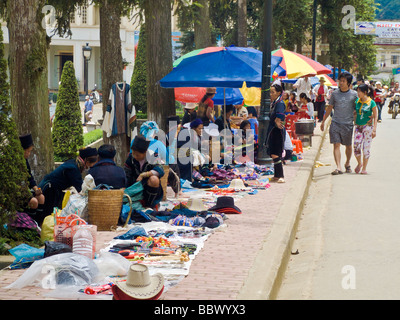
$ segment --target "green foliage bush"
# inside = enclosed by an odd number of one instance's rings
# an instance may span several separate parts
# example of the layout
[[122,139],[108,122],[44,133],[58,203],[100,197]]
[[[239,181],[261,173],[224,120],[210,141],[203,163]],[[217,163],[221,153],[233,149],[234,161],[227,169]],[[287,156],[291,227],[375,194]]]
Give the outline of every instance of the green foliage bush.
[[133,74],[131,80],[131,100],[137,111],[139,110],[143,112],[143,113],[147,113],[147,79],[146,56],[146,41],[145,26],[146,25],[142,24],[140,30],[139,41],[135,61]]
[[102,129],[96,129],[94,130],[89,132],[83,135],[83,146],[87,146],[92,143],[102,138],[103,137],[103,133]]
[[19,139],[15,122],[12,117],[11,106],[9,100],[9,84],[7,81],[7,64],[6,60],[2,58],[4,54],[3,35],[0,29],[0,178],[0,225],[7,223],[12,216],[26,204],[30,197],[30,192],[28,188],[28,173],[25,160],[23,156],[24,152]]
[[52,136],[55,159],[62,161],[75,157],[79,149],[83,144],[83,132],[81,118],[82,117],[80,107],[77,80],[76,82],[74,67],[72,61],[67,61],[64,66],[61,79],[61,83],[58,94],[57,105],[53,127]]

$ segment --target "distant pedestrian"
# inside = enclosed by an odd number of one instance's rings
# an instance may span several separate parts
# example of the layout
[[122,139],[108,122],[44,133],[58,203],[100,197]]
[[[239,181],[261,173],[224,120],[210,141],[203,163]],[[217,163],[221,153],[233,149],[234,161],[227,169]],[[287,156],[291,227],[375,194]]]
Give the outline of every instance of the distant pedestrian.
[[356,103],[355,117],[354,154],[357,160],[358,164],[355,170],[356,173],[367,174],[366,168],[370,157],[370,151],[372,140],[376,135],[378,116],[378,112],[376,102],[368,96],[374,89],[364,84],[358,86],[357,93],[359,98]]
[[93,102],[88,95],[85,98],[86,101],[85,102],[84,107],[85,105],[84,114],[84,127],[88,121],[91,120],[93,113]]
[[314,87],[313,91],[316,97],[315,104],[315,108],[317,112],[317,114],[318,122],[322,122],[323,116],[325,111],[326,101],[327,103],[328,88],[325,84],[325,78],[321,77],[320,76],[319,84],[315,87]]
[[325,114],[321,123],[321,130],[324,131],[325,123],[326,120],[330,115],[333,109],[334,111],[329,131],[330,139],[330,143],[333,144],[333,150],[336,168],[332,173],[332,175],[337,175],[343,173],[341,166],[341,155],[340,146],[344,144],[346,157],[345,167],[346,173],[351,173],[350,161],[352,154],[352,140],[354,124],[354,114],[357,97],[357,92],[349,88],[352,82],[352,75],[347,72],[339,74],[339,90],[333,91],[331,97],[327,106]]
[[300,95],[301,93],[305,93],[307,96],[307,97],[311,99],[312,86],[308,76],[304,76],[296,81],[296,82],[293,86],[294,89],[297,89],[297,96],[296,98],[299,103],[300,100]]

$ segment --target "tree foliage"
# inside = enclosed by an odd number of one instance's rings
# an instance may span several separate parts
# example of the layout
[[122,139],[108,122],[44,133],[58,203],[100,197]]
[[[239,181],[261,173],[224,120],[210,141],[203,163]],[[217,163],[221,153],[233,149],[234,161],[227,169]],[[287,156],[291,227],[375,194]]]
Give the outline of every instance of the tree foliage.
[[16,211],[21,209],[28,201],[30,197],[30,193],[28,187],[28,174],[25,160],[23,156],[24,152],[19,139],[15,122],[12,116],[9,98],[9,84],[7,81],[7,61],[3,58],[4,54],[3,34],[0,29],[0,177],[0,225],[5,224]]
[[146,86],[147,78],[146,55],[146,37],[145,26],[146,25],[142,24],[140,30],[139,41],[137,49],[135,61],[133,74],[131,80],[131,99],[132,103],[136,108],[144,113],[147,113],[147,84]]
[[64,66],[62,73],[57,105],[52,134],[55,158],[60,161],[64,161],[68,159],[76,156],[78,150],[83,144],[83,134],[77,81],[75,77],[74,67],[72,61],[67,61]]

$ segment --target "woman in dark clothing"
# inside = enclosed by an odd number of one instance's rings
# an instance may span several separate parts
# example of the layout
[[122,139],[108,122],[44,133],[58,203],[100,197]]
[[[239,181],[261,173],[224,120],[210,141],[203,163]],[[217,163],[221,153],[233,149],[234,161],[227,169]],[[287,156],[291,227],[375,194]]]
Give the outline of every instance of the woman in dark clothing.
[[196,104],[194,103],[187,103],[184,108],[184,115],[182,119],[182,126],[187,123],[189,123],[196,119],[197,117],[197,113],[195,109],[196,108]]
[[132,153],[130,153],[125,163],[124,168],[127,180],[127,188],[140,180],[143,186],[143,206],[152,208],[156,207],[163,197],[163,189],[160,180],[164,175],[164,171],[162,167],[156,164],[152,164],[147,161],[146,155],[150,142],[146,140],[143,136],[136,136],[132,142],[131,147]]
[[285,136],[286,135],[284,123],[285,119],[285,105],[282,99],[283,88],[279,85],[276,84],[271,86],[270,93],[271,101],[274,101],[271,105],[271,109],[269,126],[267,130],[267,139],[266,144],[267,148],[267,152],[271,157],[274,163],[274,176],[271,181],[274,182],[284,183],[284,176],[283,169],[282,156],[284,148]]
[[51,214],[55,207],[61,208],[64,195],[63,190],[73,187],[79,192],[81,191],[83,181],[82,176],[83,171],[95,163],[86,160],[97,155],[97,149],[93,148],[86,148],[79,151],[79,156],[75,159],[71,159],[66,161],[52,172],[46,175],[39,185],[46,199],[44,206],[42,215],[36,215],[35,219],[40,226],[46,216]]
[[116,151],[113,145],[105,144],[99,147],[98,152],[99,161],[92,167],[90,169],[88,173],[93,176],[96,185],[105,184],[114,189],[120,189],[126,187],[126,177],[124,169],[120,167],[118,167],[114,161]]
[[45,201],[45,197],[43,195],[41,190],[38,186],[35,179],[32,174],[30,166],[28,159],[34,147],[32,135],[28,134],[19,137],[22,146],[24,150],[24,157],[26,160],[26,164],[28,172],[28,176],[29,188],[31,191],[32,196],[28,203],[27,213],[34,216],[35,214],[43,211],[43,206]]

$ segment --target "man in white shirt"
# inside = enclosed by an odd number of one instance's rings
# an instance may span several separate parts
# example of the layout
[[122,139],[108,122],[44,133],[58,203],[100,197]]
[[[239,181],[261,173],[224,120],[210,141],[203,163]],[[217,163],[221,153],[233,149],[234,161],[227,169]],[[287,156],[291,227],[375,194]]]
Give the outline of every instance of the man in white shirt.
[[301,78],[297,80],[297,81],[293,86],[294,89],[297,89],[297,94],[296,98],[299,103],[300,100],[300,94],[304,92],[307,96],[307,97],[311,99],[311,96],[312,86],[308,76],[305,76]]

